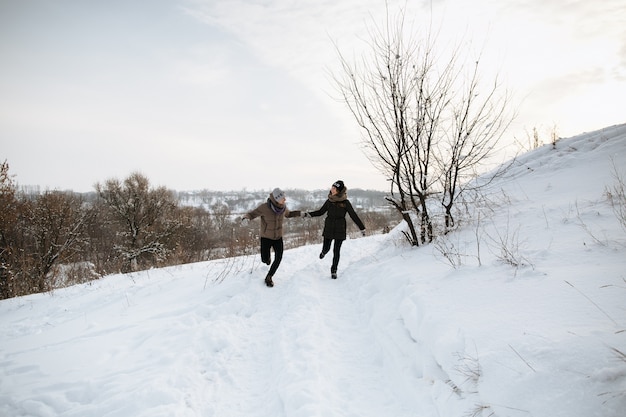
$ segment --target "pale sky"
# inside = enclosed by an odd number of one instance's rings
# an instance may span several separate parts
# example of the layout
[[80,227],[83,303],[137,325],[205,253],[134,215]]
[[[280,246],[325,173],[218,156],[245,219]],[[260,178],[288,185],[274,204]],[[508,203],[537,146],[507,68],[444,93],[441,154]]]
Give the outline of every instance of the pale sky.
[[[275,187],[312,189],[327,188],[334,180],[343,179],[348,187],[387,190],[387,184],[361,151],[361,134],[346,107],[334,99],[334,90],[328,75],[339,65],[333,42],[348,56],[362,48],[367,26],[383,20],[385,0],[0,0],[0,161],[7,161],[18,185],[38,185],[43,188],[92,192],[94,184],[112,178],[124,179],[135,170],[145,174],[153,185],[179,190],[269,190]],[[515,95],[518,116],[506,137],[511,142],[525,140],[534,126],[546,142],[553,127],[562,138],[626,122],[626,0],[580,1],[550,0],[479,0],[389,1],[391,10],[407,3],[409,18],[422,28],[431,18],[441,28],[442,38],[462,38],[482,47],[482,58],[491,70],[498,72]]]

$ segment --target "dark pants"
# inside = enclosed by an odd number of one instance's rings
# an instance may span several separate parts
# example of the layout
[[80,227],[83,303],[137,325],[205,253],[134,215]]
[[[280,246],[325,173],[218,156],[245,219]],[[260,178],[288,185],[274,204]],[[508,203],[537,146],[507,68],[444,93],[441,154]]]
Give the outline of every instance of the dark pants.
[[333,259],[331,269],[331,273],[336,273],[338,265],[340,258],[340,252],[343,240],[332,239],[328,238],[324,238],[323,246],[322,251],[325,254],[330,251],[331,242],[334,240],[333,253]]
[[281,262],[283,254],[283,238],[276,240],[261,237],[261,258],[262,262],[269,265],[271,260],[270,251],[273,247],[274,251],[274,261],[271,265],[268,274],[269,276],[273,276],[277,270]]

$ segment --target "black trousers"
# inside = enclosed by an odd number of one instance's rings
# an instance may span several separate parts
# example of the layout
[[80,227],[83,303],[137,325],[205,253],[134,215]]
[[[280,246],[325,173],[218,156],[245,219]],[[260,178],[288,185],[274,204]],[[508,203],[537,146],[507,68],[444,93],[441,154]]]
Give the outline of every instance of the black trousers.
[[336,273],[338,265],[340,258],[340,252],[343,240],[332,239],[328,238],[324,238],[323,246],[322,251],[325,254],[330,251],[331,242],[334,240],[333,251],[333,259],[331,269],[331,273]]
[[274,251],[274,260],[269,269],[268,275],[273,276],[277,270],[280,264],[282,259],[284,246],[282,238],[275,240],[261,237],[261,242],[261,250],[260,248],[262,262],[269,265],[271,260],[270,252],[272,248]]

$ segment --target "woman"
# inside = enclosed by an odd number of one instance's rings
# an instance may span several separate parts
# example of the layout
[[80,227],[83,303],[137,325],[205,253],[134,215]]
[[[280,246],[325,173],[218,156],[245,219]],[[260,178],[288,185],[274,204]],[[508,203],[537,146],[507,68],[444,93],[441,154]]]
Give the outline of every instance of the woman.
[[286,206],[286,199],[285,194],[280,188],[275,188],[269,196],[266,202],[260,205],[255,209],[245,214],[241,219],[244,224],[257,217],[261,217],[260,231],[261,259],[263,263],[270,265],[271,261],[270,252],[272,248],[274,251],[274,260],[264,281],[268,287],[273,287],[274,284],[272,279],[278,268],[281,262],[283,253],[283,228],[282,226],[284,217],[300,217],[300,211],[289,211]]
[[324,223],[323,236],[323,247],[319,256],[322,260],[330,250],[331,243],[334,239],[333,254],[333,259],[331,269],[331,275],[332,279],[336,279],[341,247],[343,242],[346,238],[346,232],[347,226],[345,216],[347,212],[359,228],[364,236],[365,234],[365,226],[355,212],[350,202],[347,198],[347,190],[343,181],[339,180],[332,184],[328,198],[322,207],[316,211],[304,213],[304,217],[316,217],[328,213]]

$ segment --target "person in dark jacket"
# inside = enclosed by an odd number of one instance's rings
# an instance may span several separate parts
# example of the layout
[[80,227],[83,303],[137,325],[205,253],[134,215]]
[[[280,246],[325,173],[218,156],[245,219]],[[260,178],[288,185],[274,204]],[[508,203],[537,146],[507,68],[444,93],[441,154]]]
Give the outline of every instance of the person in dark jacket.
[[[271,266],[264,281],[268,287],[273,287],[273,277],[277,270],[282,260],[284,246],[283,243],[283,218],[301,217],[301,211],[289,211],[286,206],[286,197],[284,192],[280,188],[275,188],[269,196],[266,202],[260,205],[255,209],[245,214],[241,220],[245,224],[249,221],[259,217],[261,218],[260,227],[260,250],[262,262]],[[271,264],[271,249],[274,249],[274,262]]]
[[347,189],[343,181],[337,180],[332,186],[326,201],[319,210],[304,213],[303,217],[316,217],[328,213],[324,222],[323,237],[323,243],[322,250],[319,256],[322,260],[330,250],[332,241],[334,240],[333,251],[333,259],[331,269],[331,278],[337,279],[337,271],[342,243],[346,239],[347,235],[346,231],[347,226],[345,217],[347,213],[365,236],[365,226],[356,213],[353,207],[347,197]]

